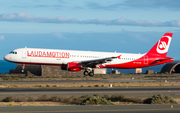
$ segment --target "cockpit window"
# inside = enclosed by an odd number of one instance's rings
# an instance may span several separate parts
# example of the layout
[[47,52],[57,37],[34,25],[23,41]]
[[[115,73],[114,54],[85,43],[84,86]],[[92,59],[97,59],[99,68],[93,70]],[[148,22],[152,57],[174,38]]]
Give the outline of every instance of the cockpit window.
[[17,52],[13,51],[12,51],[8,54],[17,54]]

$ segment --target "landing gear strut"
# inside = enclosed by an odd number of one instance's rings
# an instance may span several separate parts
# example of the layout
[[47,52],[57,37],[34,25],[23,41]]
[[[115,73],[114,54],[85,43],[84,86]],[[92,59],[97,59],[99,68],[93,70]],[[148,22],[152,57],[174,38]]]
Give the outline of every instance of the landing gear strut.
[[86,68],[84,72],[84,75],[86,76],[90,75],[88,76],[92,77],[94,76],[93,70],[92,69],[88,69]]
[[24,72],[25,66],[25,64],[23,64],[22,67],[22,72]]

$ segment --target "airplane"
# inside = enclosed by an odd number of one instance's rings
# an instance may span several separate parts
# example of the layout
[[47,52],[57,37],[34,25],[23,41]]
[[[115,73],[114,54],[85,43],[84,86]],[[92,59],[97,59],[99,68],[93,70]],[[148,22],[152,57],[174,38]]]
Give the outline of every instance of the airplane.
[[62,70],[75,71],[80,71],[84,68],[84,75],[87,76],[93,77],[94,76],[93,69],[96,68],[111,68],[128,69],[139,68],[151,66],[158,65],[174,61],[174,58],[168,57],[166,57],[170,44],[173,33],[165,33],[161,39],[151,48],[149,52],[142,54],[121,53],[111,52],[99,52],[85,51],[65,50],[49,49],[27,48],[28,47],[16,49],[12,51],[8,54],[4,56],[4,60],[15,63],[21,63],[24,67],[26,63],[27,64],[49,65],[60,65]]

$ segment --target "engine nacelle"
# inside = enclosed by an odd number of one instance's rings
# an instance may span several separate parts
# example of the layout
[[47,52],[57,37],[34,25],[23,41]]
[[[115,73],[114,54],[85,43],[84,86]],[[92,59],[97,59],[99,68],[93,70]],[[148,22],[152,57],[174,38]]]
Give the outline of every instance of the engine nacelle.
[[80,71],[81,69],[81,63],[79,63],[69,62],[67,65],[68,72],[69,71]]
[[81,69],[81,63],[79,63],[69,62],[69,63],[61,65],[61,70],[75,71],[80,71]]

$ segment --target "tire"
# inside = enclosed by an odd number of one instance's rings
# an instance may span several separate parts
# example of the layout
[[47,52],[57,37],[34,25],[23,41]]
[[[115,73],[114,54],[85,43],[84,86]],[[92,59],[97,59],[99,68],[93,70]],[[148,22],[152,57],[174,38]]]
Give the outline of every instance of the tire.
[[84,71],[84,75],[87,76],[89,75],[88,71]]
[[92,73],[91,71],[89,74],[90,77],[93,77],[94,75],[93,71]]

